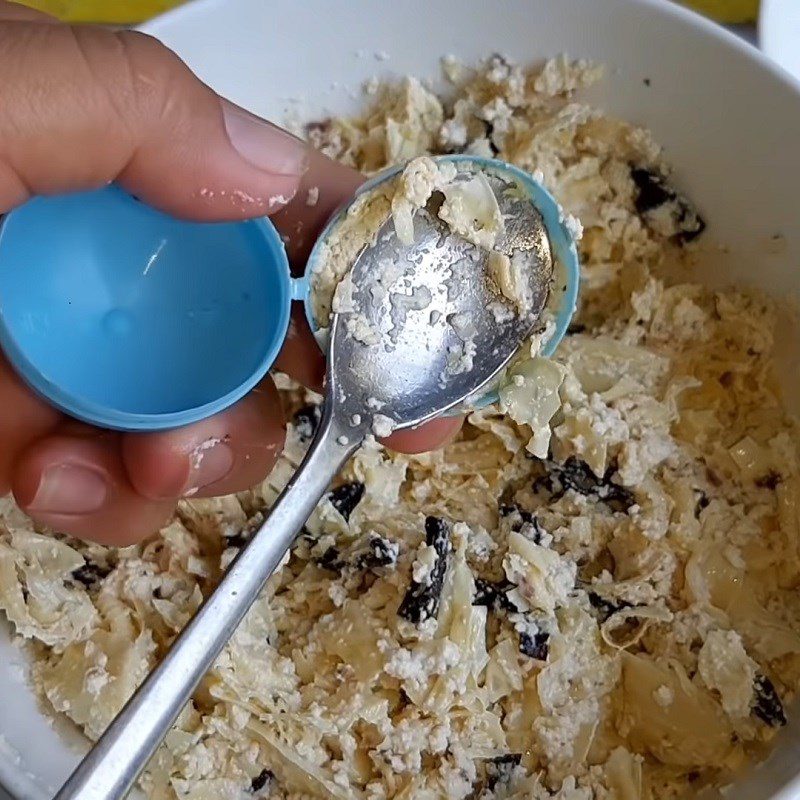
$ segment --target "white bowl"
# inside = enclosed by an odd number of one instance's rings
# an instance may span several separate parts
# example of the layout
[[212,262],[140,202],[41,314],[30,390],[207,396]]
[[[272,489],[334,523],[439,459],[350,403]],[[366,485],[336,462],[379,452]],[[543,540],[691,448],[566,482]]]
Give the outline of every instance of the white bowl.
[[759,20],[759,42],[763,52],[796,78],[800,79],[800,2],[796,0],[761,0]]
[[[615,114],[651,127],[676,167],[676,180],[697,203],[709,223],[709,236],[730,245],[725,271],[709,277],[760,284],[784,297],[800,290],[800,229],[796,196],[800,182],[800,86],[750,46],[718,26],[663,0],[411,0],[351,0],[334,4],[324,0],[200,0],[152,22],[147,29],[171,45],[212,87],[255,112],[279,120],[292,111],[311,117],[352,109],[355,103],[348,91],[373,74],[437,76],[439,57],[452,52],[468,62],[498,50],[519,61],[532,61],[563,52],[604,62],[611,68],[609,79],[593,92],[592,101]],[[0,746],[0,780],[20,798],[44,799],[64,779],[79,756],[47,722],[20,677],[20,654],[0,630],[0,734],[10,746]],[[800,743],[800,723],[792,716],[774,756],[727,796],[731,800],[787,800],[800,797],[800,764],[794,755]],[[785,246],[780,253],[766,253],[766,244],[776,232],[785,235]],[[374,57],[384,50],[389,60]]]

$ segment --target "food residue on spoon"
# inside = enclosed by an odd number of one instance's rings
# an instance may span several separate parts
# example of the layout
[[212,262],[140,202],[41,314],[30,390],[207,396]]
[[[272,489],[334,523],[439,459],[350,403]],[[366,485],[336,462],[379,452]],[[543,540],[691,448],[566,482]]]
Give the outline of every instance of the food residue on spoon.
[[[422,156],[410,160],[399,173],[363,191],[345,213],[339,217],[321,243],[311,269],[312,304],[317,320],[324,327],[330,324],[331,314],[341,315],[345,333],[365,347],[383,346],[391,350],[405,330],[410,314],[426,311],[425,326],[437,326],[444,315],[431,289],[414,281],[414,271],[429,252],[422,247],[412,250],[418,242],[416,226],[421,213],[438,220],[458,243],[458,256],[444,273],[443,286],[448,304],[454,302],[480,274],[497,299],[490,306],[494,321],[498,326],[531,313],[534,301],[531,285],[531,253],[513,248],[507,243],[505,218],[496,192],[480,162]],[[443,389],[453,376],[469,373],[475,365],[477,326],[465,313],[447,314],[444,322],[451,330],[447,359],[437,380]],[[387,257],[378,257],[376,276],[367,286],[355,287],[352,268],[364,250],[390,241],[394,235],[399,247]],[[354,299],[358,291],[368,291],[375,306],[385,302],[387,322],[382,322]],[[531,202],[524,188],[502,176],[502,194],[517,201]],[[377,414],[371,430],[381,438],[391,431],[390,418]],[[417,254],[404,259],[396,256],[405,248]]]
[[373,244],[384,223],[391,217],[398,240],[405,245],[414,244],[414,216],[424,208],[435,192],[440,192],[443,198],[436,214],[451,232],[489,254],[488,270],[499,296],[513,305],[521,315],[529,305],[525,275],[521,272],[523,261],[494,249],[497,239],[504,231],[504,220],[495,194],[485,175],[470,163],[465,164],[422,156],[411,160],[397,177],[362,193],[320,246],[320,252],[311,275],[312,303],[316,320],[323,327],[328,326],[331,313],[346,313],[354,311],[352,300],[353,287],[348,275],[363,248]]

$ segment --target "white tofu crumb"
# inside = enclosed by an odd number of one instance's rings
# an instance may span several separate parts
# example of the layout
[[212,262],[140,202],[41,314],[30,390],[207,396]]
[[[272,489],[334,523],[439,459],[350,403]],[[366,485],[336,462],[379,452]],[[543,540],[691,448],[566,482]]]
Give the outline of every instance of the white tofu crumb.
[[191,465],[194,470],[197,470],[200,466],[205,456],[206,452],[218,445],[224,442],[224,438],[210,437],[202,442],[193,449],[190,455]]
[[753,698],[753,687],[758,665],[747,655],[739,634],[734,631],[711,631],[707,635],[698,657],[698,671],[704,682],[709,688],[718,692],[724,709],[732,718],[744,718],[749,716]]
[[657,705],[662,708],[668,708],[674,701],[674,692],[668,685],[661,685],[653,692],[653,697]]
[[395,421],[391,418],[379,413],[373,414],[372,423],[372,431],[375,436],[379,438],[386,438],[392,434],[396,426]]
[[341,584],[335,583],[330,583],[328,590],[328,594],[335,607],[339,608],[343,605],[347,598],[347,591]]
[[426,544],[421,546],[417,553],[417,556],[412,566],[412,576],[414,581],[419,584],[424,584],[429,582],[429,578],[432,571],[436,564],[438,558],[437,553],[434,547]]

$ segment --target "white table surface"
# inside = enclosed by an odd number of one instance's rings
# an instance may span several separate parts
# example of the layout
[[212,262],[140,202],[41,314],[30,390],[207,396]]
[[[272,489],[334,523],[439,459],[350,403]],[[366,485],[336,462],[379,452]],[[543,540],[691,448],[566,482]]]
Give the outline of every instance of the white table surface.
[[[731,26],[731,29],[738,33],[744,38],[754,44],[757,42],[756,30],[754,26]],[[0,787],[0,800],[16,800],[9,795]]]

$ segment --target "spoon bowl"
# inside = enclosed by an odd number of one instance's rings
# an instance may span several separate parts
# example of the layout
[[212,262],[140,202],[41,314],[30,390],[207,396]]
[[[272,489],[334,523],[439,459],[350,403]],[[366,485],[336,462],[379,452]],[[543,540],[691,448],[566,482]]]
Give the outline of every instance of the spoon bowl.
[[[500,160],[460,154],[433,158],[437,163],[450,162],[458,168],[479,171],[488,177],[506,220],[506,231],[498,242],[499,250],[528,249],[532,297],[531,308],[538,312],[535,322],[514,316],[501,323],[497,313],[497,296],[486,292],[486,284],[469,279],[486,272],[486,254],[476,256],[476,249],[450,235],[446,243],[464,280],[462,296],[444,302],[438,286],[443,286],[451,264],[434,242],[448,232],[436,215],[423,208],[415,216],[415,241],[408,253],[408,274],[399,276],[397,290],[408,294],[421,287],[432,291],[434,302],[423,310],[410,309],[401,337],[402,356],[394,342],[388,341],[393,366],[388,379],[375,373],[377,354],[371,349],[360,354],[358,381],[370,385],[365,398],[389,402],[383,395],[390,389],[405,396],[421,390],[422,394],[411,404],[416,407],[435,398],[440,406],[434,415],[472,410],[497,402],[496,378],[524,340],[539,326],[545,309],[551,323],[543,333],[540,353],[550,357],[565,335],[576,307],[580,278],[579,260],[573,231],[560,205],[534,176]],[[436,377],[424,373],[432,347],[449,354],[459,351],[459,337],[446,318],[448,314],[470,313],[476,328],[493,340],[481,343],[482,359],[491,351],[490,361],[480,360],[483,380],[470,369],[447,383],[450,400],[443,401]],[[376,246],[363,252],[353,267],[353,284],[358,292],[378,282],[375,264],[400,257],[401,248],[389,219],[376,237]],[[356,200],[398,177],[405,167],[401,165],[385,170],[363,184],[355,198],[332,216],[310,254],[305,281],[323,267],[326,247]],[[384,297],[381,305],[371,302],[372,292],[364,296],[366,312],[378,329],[386,332],[393,327],[391,301]],[[305,291],[305,315],[323,348],[327,349],[329,332],[316,317],[313,292]],[[545,244],[550,256],[531,250],[530,236]],[[417,407],[414,425],[431,416]],[[348,378],[338,367],[334,372],[340,383]],[[431,314],[438,311],[437,321],[431,325]],[[399,428],[402,412],[395,408]],[[437,364],[440,376],[444,365]]]
[[488,169],[482,161],[480,169],[494,193],[505,222],[505,229],[498,237],[495,249],[514,258],[526,276],[528,303],[523,314],[514,313],[491,280],[490,253],[454,234],[436,214],[442,198],[435,195],[414,217],[414,242],[408,246],[401,242],[390,217],[378,231],[373,245],[363,250],[351,269],[353,310],[334,314],[330,344],[331,379],[338,386],[337,400],[354,414],[367,418],[376,410],[397,429],[419,424],[459,406],[472,394],[485,392],[527,338],[542,324],[541,319],[553,283],[554,261],[542,214],[519,189],[516,176],[494,166]]

